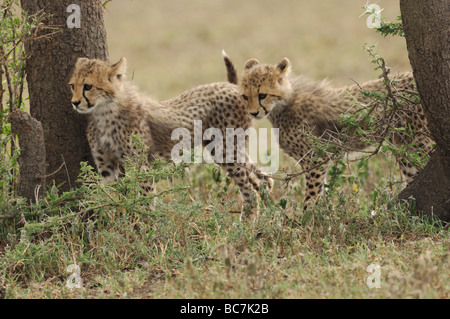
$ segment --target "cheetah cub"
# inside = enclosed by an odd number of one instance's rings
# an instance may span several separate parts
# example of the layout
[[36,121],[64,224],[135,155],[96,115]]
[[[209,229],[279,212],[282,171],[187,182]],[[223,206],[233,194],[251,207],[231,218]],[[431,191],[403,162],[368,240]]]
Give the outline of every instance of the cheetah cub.
[[[311,134],[324,140],[328,140],[331,135],[337,136],[342,129],[340,122],[340,116],[345,112],[356,112],[355,100],[366,105],[371,99],[361,93],[362,89],[369,91],[381,92],[386,93],[386,87],[381,79],[367,82],[360,86],[356,84],[341,88],[333,88],[326,81],[314,82],[303,77],[290,75],[290,61],[285,57],[278,65],[261,64],[257,59],[252,59],[246,62],[240,87],[242,96],[247,101],[248,111],[251,116],[257,119],[268,118],[274,128],[279,128],[279,139],[281,149],[301,164],[302,169],[306,171],[306,185],[304,209],[308,206],[308,201],[317,199],[323,192],[323,187],[327,172],[327,158],[321,158],[313,154],[312,148],[308,141],[307,135]],[[427,128],[427,122],[420,104],[410,103],[402,113],[403,118],[397,125],[401,127],[410,127],[412,132],[409,136],[398,134],[390,136],[390,140],[396,145],[402,144],[407,146],[410,151],[421,150],[420,154],[428,154],[432,149],[433,142]],[[412,72],[398,74],[393,84],[396,91],[414,90],[415,84]],[[400,157],[398,161],[403,174],[409,182],[417,173],[417,168]],[[361,151],[368,145],[360,141],[351,146],[351,151]],[[318,163],[326,163],[319,167]]]
[[[148,157],[149,162],[159,157],[170,161],[173,147],[181,141],[171,140],[172,132],[178,128],[188,129],[191,135],[191,141],[194,141],[194,120],[202,120],[202,138],[205,130],[210,127],[219,128],[223,134],[223,144],[226,149],[226,128],[241,128],[245,130],[250,126],[251,120],[246,111],[246,106],[240,95],[238,86],[227,82],[208,84],[193,88],[170,100],[160,102],[139,93],[134,85],[125,79],[126,65],[125,57],[115,64],[95,59],[78,58],[69,83],[72,93],[71,103],[76,111],[88,116],[87,138],[98,170],[106,183],[116,179],[124,174],[123,165],[126,157],[133,154],[131,137],[138,133],[149,150]],[[234,148],[235,162],[227,163],[225,157],[221,165],[239,187],[243,202],[241,218],[257,219],[259,213],[258,202],[261,182],[266,181],[271,188],[273,180],[263,173],[250,162],[246,153],[245,162],[241,163],[236,160],[238,152],[247,152]],[[235,67],[228,66],[229,73]]]

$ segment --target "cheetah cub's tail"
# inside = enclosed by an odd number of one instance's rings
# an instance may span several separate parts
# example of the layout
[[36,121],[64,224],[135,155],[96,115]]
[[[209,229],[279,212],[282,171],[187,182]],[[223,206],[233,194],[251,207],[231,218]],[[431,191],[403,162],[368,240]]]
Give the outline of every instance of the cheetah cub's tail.
[[227,72],[227,78],[230,83],[234,84],[238,84],[238,78],[237,71],[234,65],[224,50],[223,49],[222,54],[226,66]]

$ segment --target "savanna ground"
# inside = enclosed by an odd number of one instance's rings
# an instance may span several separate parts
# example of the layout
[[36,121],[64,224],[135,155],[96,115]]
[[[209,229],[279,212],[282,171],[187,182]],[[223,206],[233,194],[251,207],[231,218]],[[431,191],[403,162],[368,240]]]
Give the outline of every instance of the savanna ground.
[[[26,213],[27,222],[17,227],[8,220],[1,221],[0,268],[0,296],[7,298],[393,298],[449,298],[450,284],[449,230],[439,221],[421,218],[394,201],[402,186],[394,157],[380,154],[365,162],[344,162],[335,173],[325,199],[317,204],[314,214],[301,212],[303,177],[298,177],[287,185],[277,180],[273,194],[265,196],[260,219],[254,224],[239,223],[239,198],[237,188],[213,165],[191,166],[187,173],[180,167],[154,165],[159,182],[157,199],[139,197],[135,171],[115,185],[102,186],[97,175],[86,169],[82,177],[84,184],[79,190],[60,196],[51,189],[45,202]],[[225,49],[239,70],[247,59],[254,57],[265,63],[275,63],[287,56],[292,63],[294,72],[318,80],[328,77],[337,86],[366,81],[379,76],[362,46],[376,44],[376,50],[394,70],[410,70],[404,38],[384,37],[367,28],[362,7],[367,1],[232,0],[150,1],[121,0],[109,2],[105,13],[110,59],[114,62],[124,55],[128,60],[128,76],[145,92],[159,99],[168,99],[193,86],[226,79],[220,50]],[[378,1],[387,20],[394,20],[399,13],[398,1]],[[283,157],[280,172],[298,172],[301,168],[290,159]],[[68,268],[72,264],[79,265],[81,288],[70,288],[67,281],[72,274],[72,286],[78,283],[76,273]],[[255,127],[269,127],[268,122],[254,122]],[[376,283],[372,275],[379,275],[379,288],[370,287]],[[374,265],[380,272],[367,271]]]

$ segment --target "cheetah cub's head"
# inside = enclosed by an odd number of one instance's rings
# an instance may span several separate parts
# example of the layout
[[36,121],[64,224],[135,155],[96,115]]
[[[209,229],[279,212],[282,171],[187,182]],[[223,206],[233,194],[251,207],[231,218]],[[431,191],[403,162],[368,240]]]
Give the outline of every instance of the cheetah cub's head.
[[123,81],[125,77],[126,65],[126,59],[123,58],[115,64],[111,64],[105,61],[95,59],[79,58],[76,63],[69,84],[72,94],[71,102],[74,109],[78,112],[84,114],[96,112],[106,108],[114,99],[123,87]]
[[276,65],[269,65],[261,64],[257,59],[251,59],[244,64],[244,71],[241,82],[241,89],[242,97],[247,101],[249,114],[253,117],[260,119],[267,117],[274,107],[285,102],[289,95],[291,90],[291,86],[288,77],[290,70],[290,61],[286,58]]

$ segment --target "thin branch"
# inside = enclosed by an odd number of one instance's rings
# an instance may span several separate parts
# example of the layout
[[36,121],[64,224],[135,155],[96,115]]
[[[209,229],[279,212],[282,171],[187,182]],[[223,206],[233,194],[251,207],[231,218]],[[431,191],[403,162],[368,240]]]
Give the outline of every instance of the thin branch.
[[103,1],[102,5],[105,9],[107,5],[107,4],[113,0],[105,0],[107,1]]
[[65,165],[65,162],[63,162],[57,170],[52,173],[42,176],[38,174],[36,177],[40,179],[46,179],[46,178],[54,175],[60,171]]
[[61,155],[65,169],[67,178],[68,180],[69,185],[69,189],[72,189],[71,185],[70,174],[69,174],[67,166],[63,155],[61,153]]

